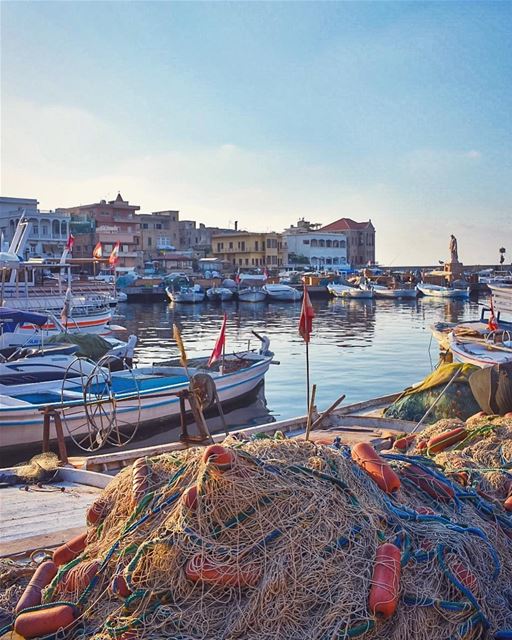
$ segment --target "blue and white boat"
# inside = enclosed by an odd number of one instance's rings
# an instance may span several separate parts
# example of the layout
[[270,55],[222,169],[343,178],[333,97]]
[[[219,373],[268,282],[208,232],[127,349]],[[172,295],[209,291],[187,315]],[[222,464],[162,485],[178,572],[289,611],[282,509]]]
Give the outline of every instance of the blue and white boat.
[[180,399],[177,394],[190,388],[190,379],[196,374],[207,374],[213,382],[220,402],[224,403],[238,399],[253,391],[263,379],[273,359],[273,354],[268,350],[269,340],[263,337],[261,351],[249,350],[227,355],[222,361],[208,367],[208,356],[194,359],[188,368],[166,365],[135,368],[114,372],[101,367],[101,361],[92,370],[89,360],[83,368],[78,362],[64,370],[56,379],[31,383],[22,372],[11,371],[3,380],[0,375],[0,449],[4,450],[21,445],[33,445],[41,442],[43,431],[43,411],[54,408],[61,414],[66,436],[74,440],[103,437],[103,432],[115,423],[129,429],[159,420],[180,416]]

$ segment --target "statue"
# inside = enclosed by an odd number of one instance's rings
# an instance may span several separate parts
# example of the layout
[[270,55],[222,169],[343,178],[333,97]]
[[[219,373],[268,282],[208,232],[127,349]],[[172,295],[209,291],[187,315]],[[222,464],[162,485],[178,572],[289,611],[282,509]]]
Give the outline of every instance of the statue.
[[449,247],[451,256],[450,261],[450,262],[455,263],[459,262],[458,261],[458,252],[457,241],[453,233],[450,237],[450,243]]

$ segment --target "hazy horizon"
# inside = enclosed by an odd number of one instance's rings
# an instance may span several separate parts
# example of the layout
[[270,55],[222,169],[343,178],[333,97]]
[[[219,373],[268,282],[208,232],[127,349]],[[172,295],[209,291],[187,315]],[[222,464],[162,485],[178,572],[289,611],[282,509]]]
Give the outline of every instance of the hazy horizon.
[[241,228],[253,231],[281,231],[301,218],[326,224],[342,217],[373,221],[377,231],[377,260],[384,264],[433,264],[448,257],[449,234],[457,235],[460,259],[467,264],[496,264],[499,246],[507,247],[506,264],[512,261],[512,47],[512,4],[496,2],[255,3],[93,2],[2,2],[2,150],[1,191],[4,196],[37,198],[45,210],[115,198],[118,193],[147,212],[177,208],[181,217],[225,228],[237,220]]

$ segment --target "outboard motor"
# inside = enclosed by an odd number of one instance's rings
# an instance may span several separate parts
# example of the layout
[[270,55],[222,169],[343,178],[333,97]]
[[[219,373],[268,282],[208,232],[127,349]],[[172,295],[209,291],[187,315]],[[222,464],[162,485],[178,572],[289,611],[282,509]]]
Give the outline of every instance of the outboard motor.
[[261,341],[261,346],[258,353],[266,357],[271,357],[275,354],[269,350],[270,340],[267,336],[263,336],[259,334],[253,330],[252,333]]

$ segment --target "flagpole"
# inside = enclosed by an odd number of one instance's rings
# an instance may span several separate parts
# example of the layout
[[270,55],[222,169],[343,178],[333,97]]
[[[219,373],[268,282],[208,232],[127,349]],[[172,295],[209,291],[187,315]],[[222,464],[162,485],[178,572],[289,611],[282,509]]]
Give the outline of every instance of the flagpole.
[[310,378],[309,355],[309,341],[305,342],[306,365],[306,371],[307,393],[307,401],[306,405],[307,407],[307,411],[309,414],[310,406]]

